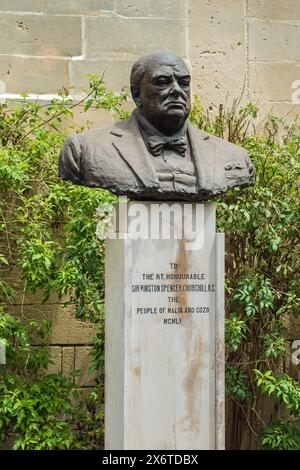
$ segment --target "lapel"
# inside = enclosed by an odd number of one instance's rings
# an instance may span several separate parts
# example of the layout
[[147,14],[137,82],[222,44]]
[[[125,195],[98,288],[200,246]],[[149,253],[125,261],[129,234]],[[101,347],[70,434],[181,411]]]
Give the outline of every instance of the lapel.
[[196,128],[189,122],[188,125],[188,132],[196,169],[198,184],[198,190],[200,193],[205,192],[210,192],[213,186],[214,178],[215,161],[216,157],[215,141],[206,133]]
[[[146,188],[159,188],[160,184],[152,161],[151,155],[148,153],[138,126],[136,118],[133,114],[128,121],[110,131],[112,138],[112,144],[119,154]],[[194,159],[199,193],[206,192],[210,192],[213,186],[216,154],[215,143],[208,134],[196,128],[188,121],[188,133]]]
[[122,126],[116,128],[111,131],[113,137],[112,144],[131,169],[147,188],[159,188],[159,181],[156,175],[154,166],[153,165],[151,157],[148,153],[135,117],[132,115],[130,119]]

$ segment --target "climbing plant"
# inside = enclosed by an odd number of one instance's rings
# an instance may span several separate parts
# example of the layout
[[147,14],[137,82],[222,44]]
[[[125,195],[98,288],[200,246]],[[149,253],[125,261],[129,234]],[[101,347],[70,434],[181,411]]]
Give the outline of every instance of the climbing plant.
[[[65,90],[59,91],[59,97],[47,105],[28,102],[25,94],[22,101],[0,105],[0,333],[1,343],[6,345],[7,365],[0,368],[0,441],[4,442],[9,436],[13,441],[13,449],[55,449],[103,447],[103,395],[104,331],[103,321],[104,303],[103,243],[95,237],[96,223],[96,208],[103,203],[110,204],[117,198],[103,190],[92,190],[61,181],[58,177],[58,155],[66,135],[63,124],[66,119],[73,121],[73,109],[82,105],[86,111],[91,107],[104,109],[123,117],[122,105],[126,100],[126,95],[108,92],[102,80],[90,75],[90,93],[79,102],[74,103]],[[74,305],[76,318],[99,324],[98,334],[94,341],[94,367],[99,369],[99,383],[87,399],[83,400],[77,395],[78,406],[74,406],[74,383],[58,374],[46,374],[50,360],[48,347],[51,324],[32,320],[23,313],[16,317],[13,306],[16,293],[8,281],[6,273],[13,265],[19,269],[27,291],[34,293],[39,289],[43,290],[45,303],[52,291],[67,299],[66,304]],[[73,132],[83,130],[73,122]]]

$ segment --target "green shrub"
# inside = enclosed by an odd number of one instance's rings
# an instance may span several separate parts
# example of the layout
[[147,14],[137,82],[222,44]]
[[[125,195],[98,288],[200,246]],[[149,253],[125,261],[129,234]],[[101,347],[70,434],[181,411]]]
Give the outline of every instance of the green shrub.
[[[96,223],[96,208],[103,203],[111,204],[117,198],[104,190],[92,190],[61,181],[58,177],[58,154],[66,136],[62,126],[62,117],[72,119],[74,106],[103,108],[124,117],[125,113],[120,106],[127,100],[124,94],[119,95],[107,92],[102,80],[90,76],[91,92],[81,103],[74,104],[64,92],[47,106],[24,101],[10,106],[6,104],[0,106],[0,299],[3,305],[0,309],[0,336],[6,344],[7,366],[0,368],[0,426],[2,443],[9,436],[14,436],[14,449],[55,449],[103,447],[103,433],[104,327],[103,323],[104,301],[103,243],[95,237]],[[94,367],[99,369],[100,383],[84,401],[77,395],[77,404],[74,404],[75,387],[72,382],[58,374],[47,375],[46,370],[50,362],[48,347],[51,325],[26,319],[24,314],[18,319],[11,314],[15,292],[5,280],[6,270],[12,266],[19,266],[27,290],[34,293],[38,289],[44,289],[44,303],[53,291],[68,298],[68,304],[74,305],[77,318],[99,324],[99,333],[94,341]]]

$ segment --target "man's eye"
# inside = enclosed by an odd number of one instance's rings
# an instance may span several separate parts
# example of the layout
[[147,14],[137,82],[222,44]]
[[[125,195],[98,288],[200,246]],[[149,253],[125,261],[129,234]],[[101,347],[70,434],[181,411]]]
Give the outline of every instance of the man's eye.
[[179,82],[180,86],[184,87],[188,87],[190,85],[190,81],[188,80],[180,80]]
[[165,85],[170,81],[166,78],[159,78],[155,80],[155,84],[160,85]]

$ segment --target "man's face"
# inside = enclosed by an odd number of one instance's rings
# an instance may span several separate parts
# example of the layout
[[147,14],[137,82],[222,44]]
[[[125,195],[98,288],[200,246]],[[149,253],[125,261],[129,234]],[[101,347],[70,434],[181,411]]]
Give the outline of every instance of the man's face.
[[187,118],[191,110],[190,93],[190,75],[184,63],[180,59],[176,62],[170,63],[170,61],[165,61],[161,63],[154,63],[145,73],[140,88],[140,99],[143,111],[146,117],[155,127],[160,128],[160,123],[162,124],[167,121],[175,130],[183,124]]

